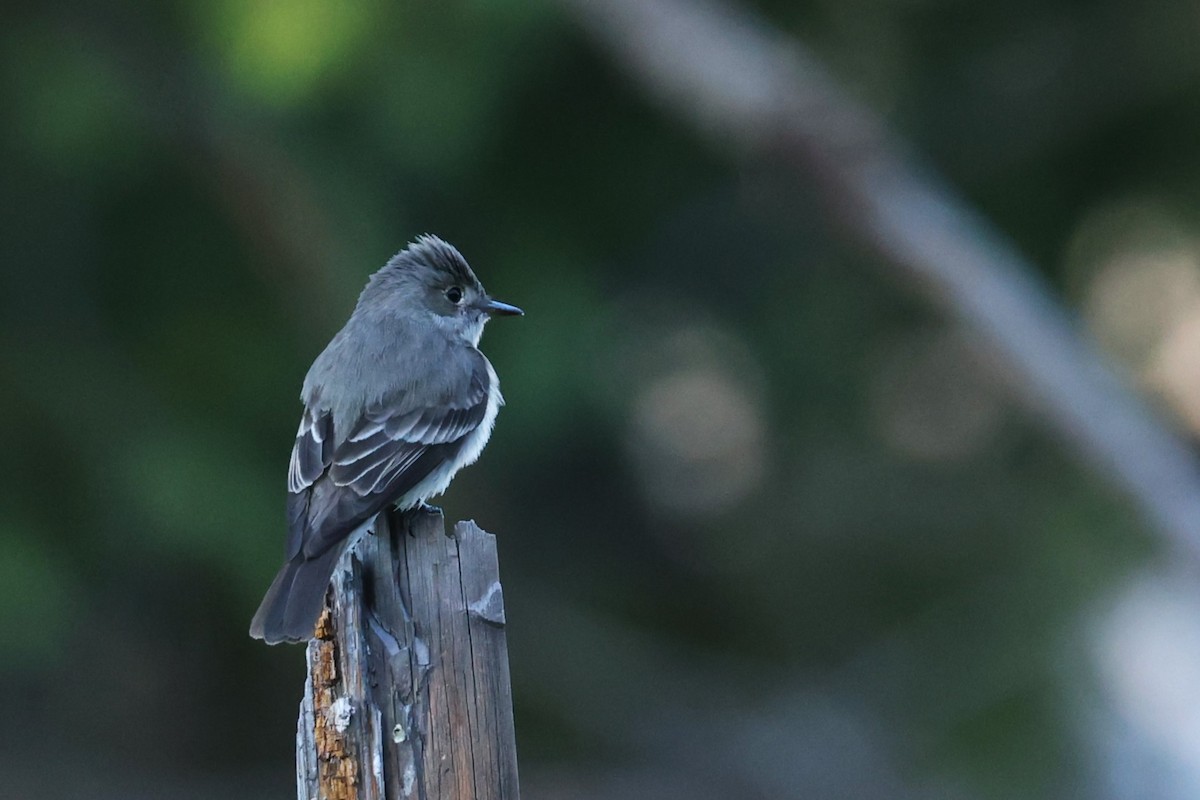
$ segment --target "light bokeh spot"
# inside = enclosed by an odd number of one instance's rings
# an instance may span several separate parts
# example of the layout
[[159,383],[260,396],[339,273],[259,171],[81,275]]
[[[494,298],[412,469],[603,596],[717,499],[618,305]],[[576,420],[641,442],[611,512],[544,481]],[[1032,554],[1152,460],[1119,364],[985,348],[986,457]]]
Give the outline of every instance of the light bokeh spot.
[[277,106],[288,106],[302,99],[327,76],[352,63],[352,51],[370,25],[369,6],[353,3],[329,3],[318,0],[251,0],[223,5],[220,42],[224,52],[224,63],[236,82],[261,100]]
[[1176,773],[1187,774],[1193,790],[1200,790],[1200,594],[1191,578],[1159,573],[1143,574],[1124,589],[1110,609],[1100,617],[1094,647],[1094,655],[1104,690],[1120,718]]
[[878,356],[879,366],[873,373],[869,391],[872,414],[876,429],[891,447],[910,458],[923,461],[958,461],[980,451],[992,441],[1004,419],[1005,401],[1002,393],[988,371],[982,355],[962,331],[950,329],[934,333],[924,333],[896,342],[889,342]]
[[665,333],[647,355],[648,370],[635,393],[625,441],[647,498],[655,508],[673,515],[688,517],[727,510],[750,494],[763,481],[765,420],[762,405],[752,383],[734,366],[740,359],[723,357],[730,344],[718,331],[693,326]]
[[1147,202],[1130,201],[1124,204],[1095,211],[1081,223],[1071,244],[1071,266],[1080,296],[1081,309],[1089,328],[1104,349],[1148,390],[1159,397],[1189,429],[1200,432],[1200,233],[1164,206]]

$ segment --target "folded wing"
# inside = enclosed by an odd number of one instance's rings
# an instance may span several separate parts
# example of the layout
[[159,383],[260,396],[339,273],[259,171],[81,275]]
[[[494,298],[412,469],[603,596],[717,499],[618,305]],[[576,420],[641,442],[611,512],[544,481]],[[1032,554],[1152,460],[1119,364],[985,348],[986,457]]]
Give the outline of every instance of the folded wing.
[[289,471],[289,560],[301,553],[312,559],[345,538],[354,528],[386,506],[413,490],[438,467],[456,458],[466,439],[484,420],[488,404],[490,376],[481,357],[462,392],[437,405],[413,408],[401,396],[387,397],[365,409],[345,437],[335,447],[333,425],[330,413],[306,410],[298,432]]

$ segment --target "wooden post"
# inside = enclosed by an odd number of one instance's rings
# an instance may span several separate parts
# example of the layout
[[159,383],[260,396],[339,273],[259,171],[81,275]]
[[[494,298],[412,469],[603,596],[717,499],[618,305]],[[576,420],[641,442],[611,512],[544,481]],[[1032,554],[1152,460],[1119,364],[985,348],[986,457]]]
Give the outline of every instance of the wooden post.
[[306,800],[519,800],[504,612],[494,537],[471,522],[459,522],[447,536],[440,511],[379,514],[374,535],[363,535],[347,551],[336,569],[328,606],[307,649],[308,673],[298,722],[297,743],[298,798]]

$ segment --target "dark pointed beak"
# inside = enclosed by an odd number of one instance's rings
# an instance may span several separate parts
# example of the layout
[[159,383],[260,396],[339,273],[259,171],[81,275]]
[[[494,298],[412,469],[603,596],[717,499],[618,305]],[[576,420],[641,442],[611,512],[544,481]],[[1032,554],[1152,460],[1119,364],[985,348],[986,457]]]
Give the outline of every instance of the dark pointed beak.
[[523,310],[517,307],[488,297],[482,305],[482,309],[488,314],[492,316],[521,316],[524,314]]

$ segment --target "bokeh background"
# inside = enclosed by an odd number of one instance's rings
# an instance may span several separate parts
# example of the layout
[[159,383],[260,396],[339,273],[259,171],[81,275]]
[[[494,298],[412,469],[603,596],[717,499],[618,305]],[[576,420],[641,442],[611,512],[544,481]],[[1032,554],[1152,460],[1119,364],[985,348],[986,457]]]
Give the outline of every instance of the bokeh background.
[[[282,554],[284,478],[304,371],[350,311],[366,277],[416,234],[433,231],[460,246],[493,294],[526,308],[525,319],[493,323],[483,341],[509,399],[487,453],[442,499],[449,519],[472,518],[500,536],[523,792],[530,798],[1187,798],[1200,792],[1200,582],[1112,484],[1045,423],[1016,404],[994,359],[971,332],[932,311],[901,275],[833,231],[820,198],[765,159],[738,158],[646,94],[564,7],[546,2],[333,3],[323,0],[6,3],[0,34],[0,408],[4,423],[0,525],[0,668],[5,710],[0,736],[0,796],[16,798],[276,798],[293,796],[293,739],[303,651],[250,641],[245,628]],[[1035,263],[1052,291],[1168,424],[1189,437],[1200,424],[1200,11],[1193,2],[760,0],[742,7],[811,48],[841,85],[877,113]]]

